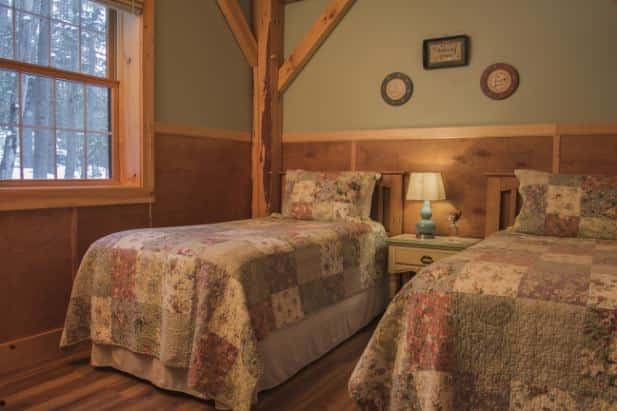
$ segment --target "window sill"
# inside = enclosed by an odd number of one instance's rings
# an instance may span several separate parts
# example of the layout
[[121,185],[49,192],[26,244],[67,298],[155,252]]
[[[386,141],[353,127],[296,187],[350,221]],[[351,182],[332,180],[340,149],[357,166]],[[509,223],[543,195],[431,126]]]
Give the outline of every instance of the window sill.
[[22,187],[6,187],[0,188],[0,211],[30,210],[39,209],[62,208],[132,204],[145,204],[154,202],[154,193],[150,190],[140,187],[116,185],[112,186],[99,186],[84,186],[62,187],[55,186],[37,187],[30,186]]

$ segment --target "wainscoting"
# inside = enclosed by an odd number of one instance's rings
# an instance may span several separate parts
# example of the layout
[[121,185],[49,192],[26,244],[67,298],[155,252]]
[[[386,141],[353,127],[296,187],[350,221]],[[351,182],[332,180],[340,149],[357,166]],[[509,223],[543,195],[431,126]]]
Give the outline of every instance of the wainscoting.
[[224,130],[216,130],[197,128],[188,129],[184,127],[174,131],[173,127],[157,126],[156,165],[156,201],[152,209],[153,226],[167,226],[200,224],[246,218],[250,217],[251,167],[250,134]]
[[[448,234],[447,214],[456,208],[462,210],[463,214],[459,224],[459,235],[481,237],[484,233],[486,177],[484,173],[499,172],[510,172],[518,168],[527,168],[568,173],[617,174],[617,124],[576,125],[572,124],[531,124],[521,125],[345,131],[316,133],[288,133],[283,136],[283,161],[284,169],[302,168],[312,170],[370,170],[393,171],[439,171],[443,173],[448,201],[435,203],[433,210],[440,234]],[[409,201],[405,206],[404,226],[406,232],[414,232],[421,204]]]
[[248,133],[163,124],[157,126],[155,146],[156,202],[152,204],[0,212],[0,257],[3,286],[0,292],[0,374],[61,355],[58,345],[73,279],[82,257],[92,242],[105,235],[119,231],[137,228],[210,223],[220,221],[246,218],[250,217],[250,146]]
[[[157,123],[155,148],[156,168],[156,202],[152,204],[0,212],[0,274],[4,282],[0,293],[0,371],[5,372],[62,355],[57,347],[74,274],[84,253],[93,241],[109,233],[134,228],[198,224],[250,217],[250,139],[247,133]],[[435,204],[435,218],[443,234],[447,233],[447,213],[456,207],[463,211],[460,227],[460,235],[481,237],[484,231],[486,172],[510,172],[517,168],[531,168],[576,173],[617,174],[617,125],[543,125],[468,127],[426,129],[368,130],[326,133],[288,134],[284,136],[283,169],[342,170],[441,171],[444,175],[449,201]],[[413,232],[419,209],[417,203],[407,203],[405,209],[405,232]]]

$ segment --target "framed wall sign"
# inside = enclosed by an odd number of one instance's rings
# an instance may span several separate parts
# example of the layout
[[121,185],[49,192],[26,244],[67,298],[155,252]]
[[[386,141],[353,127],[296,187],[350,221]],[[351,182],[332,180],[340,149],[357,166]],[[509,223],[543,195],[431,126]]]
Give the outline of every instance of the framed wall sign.
[[488,97],[495,100],[502,100],[511,96],[517,89],[519,85],[519,73],[513,66],[505,63],[496,63],[486,68],[481,79],[481,87],[484,94]]
[[409,101],[412,96],[414,88],[411,79],[406,74],[398,72],[389,74],[383,81],[381,88],[381,95],[385,102],[394,106],[399,106],[404,104]]
[[469,64],[470,43],[470,37],[466,35],[457,35],[457,36],[429,39],[423,41],[423,65],[425,69],[433,69],[454,67],[461,66],[465,66]]

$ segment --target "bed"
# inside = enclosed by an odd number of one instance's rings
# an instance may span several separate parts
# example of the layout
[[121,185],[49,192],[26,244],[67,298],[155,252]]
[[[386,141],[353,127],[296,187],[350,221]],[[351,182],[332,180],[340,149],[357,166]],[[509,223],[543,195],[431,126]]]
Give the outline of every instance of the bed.
[[[309,363],[315,360],[366,325],[385,309],[388,294],[385,271],[387,230],[395,234],[402,229],[402,173],[384,173],[374,189],[372,215],[376,220],[351,218],[322,221],[309,218],[305,190],[294,193],[301,201],[286,213],[248,220],[196,226],[133,230],[110,235],[95,242],[85,255],[74,283],[61,344],[64,348],[88,339],[92,341],[91,363],[95,366],[113,367],[151,382],[160,387],[215,401],[217,407],[248,410],[260,391],[279,385]],[[343,206],[338,212],[349,211]],[[289,213],[299,218],[289,218]]]
[[498,231],[513,224],[520,202],[516,193],[518,182],[512,175],[490,175],[487,196],[487,238],[466,251],[427,267],[402,289],[387,309],[350,379],[349,391],[361,410],[614,410],[617,406],[617,179],[537,173],[521,184],[523,207],[513,228]]

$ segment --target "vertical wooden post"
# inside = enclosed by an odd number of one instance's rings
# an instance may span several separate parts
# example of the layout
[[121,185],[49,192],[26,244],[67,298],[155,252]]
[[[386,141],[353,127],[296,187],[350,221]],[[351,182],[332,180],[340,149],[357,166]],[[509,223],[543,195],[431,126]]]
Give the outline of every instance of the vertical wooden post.
[[254,30],[256,35],[257,45],[257,65],[253,71],[254,85],[252,151],[252,217],[264,216],[280,208],[280,181],[278,173],[282,166],[282,96],[278,90],[278,73],[283,60],[283,34],[284,4],[278,0],[254,0],[253,5]]

